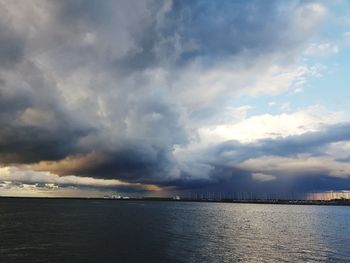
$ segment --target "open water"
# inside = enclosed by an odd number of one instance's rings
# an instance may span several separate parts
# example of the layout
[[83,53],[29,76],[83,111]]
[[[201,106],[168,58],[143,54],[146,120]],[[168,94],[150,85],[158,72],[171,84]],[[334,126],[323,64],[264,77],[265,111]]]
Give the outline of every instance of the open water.
[[350,207],[332,206],[309,206],[253,204],[203,203],[179,202],[87,200],[12,199],[0,198],[0,263],[16,262],[20,263],[31,262],[170,262],[350,262]]

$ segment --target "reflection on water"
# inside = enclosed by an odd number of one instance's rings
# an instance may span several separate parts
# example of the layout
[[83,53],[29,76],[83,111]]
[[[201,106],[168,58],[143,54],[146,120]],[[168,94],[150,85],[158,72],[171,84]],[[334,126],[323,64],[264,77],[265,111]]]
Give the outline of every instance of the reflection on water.
[[350,207],[305,206],[250,204],[189,203],[181,202],[157,202],[62,200],[0,199],[0,262],[179,262],[330,262],[350,262]]

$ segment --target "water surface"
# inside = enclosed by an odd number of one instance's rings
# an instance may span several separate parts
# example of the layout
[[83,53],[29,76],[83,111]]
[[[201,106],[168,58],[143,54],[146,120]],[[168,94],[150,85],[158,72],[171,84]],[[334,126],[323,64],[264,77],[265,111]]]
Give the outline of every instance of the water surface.
[[350,262],[350,207],[326,206],[309,206],[250,204],[200,203],[180,202],[85,200],[13,199],[0,199],[0,262],[156,262]]

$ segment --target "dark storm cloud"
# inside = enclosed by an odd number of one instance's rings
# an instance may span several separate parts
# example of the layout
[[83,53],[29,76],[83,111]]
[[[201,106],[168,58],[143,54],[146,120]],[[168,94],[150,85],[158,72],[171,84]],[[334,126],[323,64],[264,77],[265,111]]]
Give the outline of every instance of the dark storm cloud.
[[346,123],[344,124],[339,124],[326,127],[322,130],[317,132],[311,132],[298,136],[291,136],[284,139],[276,140],[263,140],[260,147],[266,149],[264,152],[275,155],[287,156],[299,153],[310,153],[317,154],[323,151],[324,147],[332,143],[350,140],[350,125]]
[[24,51],[25,45],[23,37],[14,31],[6,25],[2,24],[0,24],[0,40],[1,38],[0,47],[0,67],[4,67],[7,68],[12,66],[21,61],[24,57]]
[[231,166],[216,164],[210,179],[205,179],[185,180],[184,178],[166,182],[163,186],[175,186],[187,196],[192,192],[192,194],[203,195],[208,196],[208,194],[219,197],[219,194],[226,197],[235,195],[236,198],[250,198],[250,196],[262,198],[267,198],[266,194],[268,193],[270,198],[300,198],[304,198],[303,194],[314,191],[326,191],[330,189],[339,190],[348,189],[350,186],[350,182],[348,178],[337,178],[321,173],[307,173],[296,176],[281,176],[273,180],[266,182],[260,182],[253,179],[250,171],[243,169],[235,168]]
[[80,128],[76,129],[71,127],[64,127],[58,129],[53,132],[43,128],[17,126],[13,125],[2,129],[0,133],[1,138],[0,145],[0,155],[2,164],[13,163],[32,163],[44,160],[57,160],[65,157],[69,154],[80,151],[77,148],[77,142],[80,137],[86,135],[87,131]]
[[[161,64],[165,65],[174,64],[179,66],[200,58],[206,67],[227,56],[233,56],[243,52],[256,54],[273,52],[282,48],[288,51],[297,47],[297,42],[290,46],[289,35],[296,33],[290,29],[288,8],[283,11],[279,2],[275,1],[262,2],[258,1],[222,1],[218,4],[212,1],[198,0],[194,1],[173,1],[169,8],[163,8],[162,12],[158,12],[156,20],[150,21],[144,25],[144,31],[134,36],[138,49],[128,53],[121,59],[116,61],[116,65],[125,69],[136,70]],[[153,3],[151,11],[155,11],[160,6]]]
[[182,58],[187,59],[202,55],[207,56],[214,56],[233,55],[245,49],[260,49],[266,51],[270,49],[273,45],[277,45],[277,39],[283,31],[283,27],[286,27],[286,22],[278,10],[278,4],[275,0],[266,2],[256,1],[223,1],[219,4],[212,1],[202,0],[197,1],[175,1],[172,9],[166,17],[165,22],[164,35],[169,35],[179,33],[182,41],[192,41],[197,46],[191,51],[184,52]]
[[207,195],[210,194],[219,197],[219,194],[231,195],[235,193],[237,198],[249,198],[251,193],[254,197],[267,198],[266,193],[270,194],[270,198],[295,198],[299,194],[298,198],[304,198],[303,194],[315,191],[339,190],[348,189],[350,186],[350,182],[349,178],[341,178],[332,176],[322,171],[304,172],[296,176],[292,174],[280,176],[276,176],[274,180],[263,182],[255,180],[252,176],[252,171],[218,162],[212,165],[214,169],[208,178],[188,179],[184,176],[178,179],[166,182],[160,185],[167,186],[171,186],[183,191],[186,196],[190,193]]
[[151,148],[147,145],[142,145],[142,141],[140,144],[136,145],[134,143],[130,144],[125,143],[121,149],[117,149],[113,152],[109,152],[97,153],[97,161],[88,165],[85,164],[76,168],[73,172],[78,175],[84,176],[88,175],[96,177],[108,179],[117,178],[132,181],[137,181],[148,182],[156,180],[161,180],[161,176],[166,176],[167,172],[167,166],[171,166],[173,165],[170,160],[170,154],[163,149]]
[[243,144],[237,141],[230,141],[220,144],[213,149],[213,156],[221,157],[224,160],[231,160],[232,156],[236,162],[240,162],[250,158],[254,158],[267,155],[284,156],[293,156],[299,154],[306,153],[314,155],[320,155],[329,144],[344,141],[350,141],[350,125],[346,123],[344,124],[338,124],[325,127],[321,131],[305,133],[301,135],[289,136],[284,138],[270,139],[265,139],[249,144]]
[[[297,191],[306,192],[312,190],[327,190],[327,184],[330,189],[340,189],[350,183],[347,178],[336,178],[328,172],[316,167],[310,171],[299,172],[291,171],[281,171],[283,176],[277,175],[272,181],[258,181],[253,179],[252,175],[255,169],[243,168],[239,165],[247,160],[268,156],[292,158],[301,154],[305,154],[316,157],[326,155],[325,153],[330,144],[350,140],[350,124],[338,124],[325,127],[322,131],[314,132],[310,132],[300,135],[274,139],[262,140],[252,143],[241,143],[237,141],[228,141],[215,146],[201,152],[196,161],[209,166],[212,168],[207,176],[192,179],[185,171],[181,177],[176,179],[165,182],[165,185],[175,185],[181,189],[197,189],[202,188],[209,191],[216,191],[225,190],[238,191],[243,189],[257,192],[272,191],[278,189],[281,191]],[[336,160],[334,161],[347,161],[347,159]],[[298,172],[298,176],[294,175]]]
[[336,161],[341,162],[350,163],[350,156],[346,156],[348,157],[340,158],[335,159]]
[[15,68],[22,73],[17,75],[15,80],[12,76],[4,76],[8,78],[1,83],[0,98],[0,155],[2,164],[11,163],[31,163],[43,160],[55,160],[63,158],[69,154],[77,151],[77,141],[93,130],[74,117],[70,117],[68,112],[62,106],[62,101],[59,94],[56,90],[53,82],[31,63],[23,63]]
[[284,178],[282,177],[266,183],[262,183],[252,179],[248,172],[243,171],[236,174],[234,173],[230,176],[217,181],[204,183],[202,182],[190,182],[187,184],[179,184],[179,189],[183,190],[184,196],[188,196],[192,191],[192,198],[195,194],[207,196],[209,194],[218,198],[221,193],[221,196],[249,199],[252,195],[253,198],[305,198],[305,193],[316,192],[321,192],[328,191],[331,189],[335,191],[347,189],[350,187],[350,181],[346,178],[336,178],[321,174],[317,174],[317,176],[308,174],[302,175],[295,178]]
[[[196,63],[195,68],[210,68],[232,57],[240,57],[253,65],[257,56],[268,62],[271,54],[277,57],[283,52],[284,61],[294,60],[293,52],[299,49],[312,34],[313,28],[296,28],[294,16],[303,9],[303,4],[274,1],[263,2],[259,1],[114,1],[51,1],[33,2],[28,6],[24,3],[3,3],[14,12],[1,11],[0,22],[0,164],[31,164],[35,170],[48,170],[60,175],[72,174],[100,178],[115,178],[133,182],[150,183],[181,188],[197,188],[212,184],[217,185],[232,177],[237,187],[247,187],[254,184],[248,171],[235,166],[246,159],[267,155],[287,156],[304,152],[316,154],[318,150],[332,142],[348,140],[347,125],[332,127],[323,132],[246,144],[231,141],[195,154],[183,163],[176,159],[175,150],[199,139],[197,132],[201,119],[214,119],[226,101],[211,99],[211,93],[188,81],[177,85],[176,80],[205,75],[205,71],[191,71],[192,63]],[[218,105],[197,106],[197,98],[202,96]],[[237,83],[230,83],[230,89],[240,89]],[[233,93],[224,90],[222,96],[230,97]],[[187,96],[189,89],[197,92]],[[227,165],[230,160],[235,165]]]

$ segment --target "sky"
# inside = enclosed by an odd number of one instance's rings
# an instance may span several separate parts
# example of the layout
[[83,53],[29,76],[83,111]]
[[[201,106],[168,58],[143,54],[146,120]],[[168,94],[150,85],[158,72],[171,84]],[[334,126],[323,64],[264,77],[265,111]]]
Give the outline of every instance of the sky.
[[132,195],[165,195],[175,193],[204,192],[302,193],[320,191],[334,191],[350,189],[350,42],[350,2],[341,0],[329,1],[219,1],[199,0],[187,1],[119,0],[55,1],[51,0],[13,1],[0,0],[0,195],[35,196],[100,196],[107,193],[122,193]]

